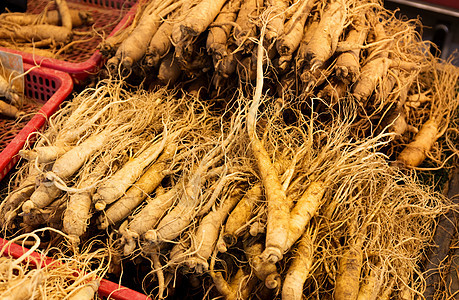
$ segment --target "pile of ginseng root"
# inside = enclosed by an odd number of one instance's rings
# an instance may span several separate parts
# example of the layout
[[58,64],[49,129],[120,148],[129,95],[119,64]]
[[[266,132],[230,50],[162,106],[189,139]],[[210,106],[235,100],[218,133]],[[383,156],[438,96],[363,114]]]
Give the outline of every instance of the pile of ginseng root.
[[[49,245],[67,248],[77,255],[93,240],[103,240],[109,249],[110,272],[123,283],[126,264],[134,264],[143,270],[141,281],[143,291],[158,299],[170,297],[244,299],[330,299],[411,299],[422,295],[426,287],[422,262],[433,235],[436,218],[448,209],[449,201],[430,186],[419,183],[415,172],[406,172],[401,161],[392,162],[386,153],[396,135],[384,131],[364,139],[355,139],[355,123],[359,118],[357,101],[344,101],[331,105],[319,98],[290,101],[263,96],[263,76],[258,76],[255,91],[249,94],[239,89],[233,99],[200,99],[199,94],[160,88],[154,91],[132,90],[124,82],[111,78],[78,94],[51,118],[48,129],[39,135],[36,144],[19,152],[26,162],[11,180],[11,190],[0,206],[0,221],[6,232],[18,234],[46,226],[63,231],[68,237],[48,233]],[[442,69],[432,68],[418,80],[420,86],[431,83],[427,88],[436,101],[453,101],[458,98],[455,85],[445,85],[456,75],[454,66],[445,65]],[[419,155],[419,148],[408,146],[402,151],[412,158]]]
[[73,29],[80,27],[89,26],[93,23],[93,19],[90,13],[83,10],[69,9],[66,0],[52,0],[45,7],[41,13],[37,14],[17,12],[7,12],[0,14],[0,46],[38,55],[45,57],[57,57],[80,41],[74,41],[74,35],[86,35]]
[[[134,84],[151,90],[159,86],[183,87],[189,84],[195,90],[197,85],[211,98],[231,98],[237,88],[250,92],[257,73],[258,45],[263,37],[264,55],[262,61],[265,79],[264,89],[270,96],[290,101],[309,100],[319,96],[328,105],[333,106],[344,98],[360,103],[357,108],[358,116],[354,123],[354,134],[359,140],[386,130],[397,135],[394,145],[400,145],[399,150],[419,131],[429,149],[448,127],[451,113],[457,104],[439,97],[441,102],[433,100],[433,95],[429,87],[433,82],[419,82],[419,77],[431,76],[432,81],[439,80],[428,74],[432,66],[434,45],[421,40],[419,32],[422,28],[420,21],[403,19],[397,16],[396,12],[385,9],[380,1],[372,0],[287,1],[281,0],[157,1],[143,1],[132,24],[100,43],[100,51],[108,60],[101,76],[122,77]],[[425,159],[413,160],[403,155],[399,160],[410,166],[417,166]],[[457,77],[452,76],[446,85],[456,85]]]

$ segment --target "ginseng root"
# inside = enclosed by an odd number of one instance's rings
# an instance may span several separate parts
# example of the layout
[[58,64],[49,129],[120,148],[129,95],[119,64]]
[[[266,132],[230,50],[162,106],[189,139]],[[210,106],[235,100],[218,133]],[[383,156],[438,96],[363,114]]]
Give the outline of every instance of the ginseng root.
[[291,300],[301,300],[303,297],[303,287],[306,280],[310,275],[314,261],[313,259],[315,250],[314,241],[316,236],[309,231],[305,232],[300,240],[292,261],[290,266],[287,271],[282,288],[282,299]]
[[150,166],[133,186],[118,200],[109,207],[105,212],[105,214],[99,217],[99,229],[106,229],[109,225],[113,225],[127,217],[142,201],[158,187],[165,176],[165,171],[168,161],[174,154],[176,150],[176,145],[172,143],[167,146],[162,154],[158,157],[157,161]]
[[225,223],[224,231],[223,235],[223,239],[227,247],[233,246],[236,242],[238,237],[242,235],[244,231],[240,230],[247,226],[249,221],[253,215],[255,206],[257,203],[261,201],[262,193],[262,187],[260,183],[258,183],[251,187],[243,197],[232,211],[228,217]]
[[345,8],[342,2],[337,1],[330,4],[326,9],[320,19],[318,26],[306,47],[305,55],[306,59],[309,63],[310,68],[313,70],[323,65],[334,53],[337,47],[339,38],[344,28],[344,24],[346,17]]

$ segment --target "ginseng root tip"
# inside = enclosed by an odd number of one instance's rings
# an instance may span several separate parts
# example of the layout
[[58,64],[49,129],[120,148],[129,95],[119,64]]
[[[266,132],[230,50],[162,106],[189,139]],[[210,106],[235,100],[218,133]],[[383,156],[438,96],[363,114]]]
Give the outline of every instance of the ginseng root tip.
[[30,213],[32,209],[34,209],[36,207],[34,203],[30,200],[28,200],[24,202],[22,206],[22,211],[25,213]]
[[106,207],[106,206],[105,202],[101,201],[99,201],[95,203],[95,206],[96,210],[101,211],[105,209]]
[[274,264],[281,260],[283,256],[281,251],[277,248],[273,247],[267,247],[263,252],[260,257],[262,260],[263,261],[268,262]]
[[156,243],[158,239],[158,235],[156,230],[148,230],[145,234],[144,236],[145,240],[146,240],[152,243]]

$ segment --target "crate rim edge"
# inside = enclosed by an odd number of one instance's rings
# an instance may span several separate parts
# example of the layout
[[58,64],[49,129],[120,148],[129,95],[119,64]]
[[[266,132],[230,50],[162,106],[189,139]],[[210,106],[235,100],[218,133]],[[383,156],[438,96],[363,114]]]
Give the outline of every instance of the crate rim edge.
[[[23,148],[30,135],[40,130],[50,116],[59,109],[60,104],[68,97],[73,90],[73,81],[69,74],[56,70],[43,67],[39,67],[37,70],[42,73],[50,75],[59,80],[61,84],[56,91],[34,115],[0,153],[0,180],[2,180],[5,176],[16,164],[19,159],[17,156],[19,151]],[[29,70],[35,66],[25,63],[24,64],[24,71]]]
[[[98,290],[98,294],[104,297],[108,297],[113,300],[151,300],[151,298],[146,295],[113,282],[103,278],[101,278],[100,283]],[[0,237],[0,249],[5,250],[2,254],[3,256],[8,255],[15,259],[20,257],[29,250],[29,249]],[[40,261],[44,265],[48,265],[54,263],[55,260],[51,258],[38,253],[34,251],[30,255]],[[8,249],[4,249],[7,244],[9,243]],[[34,260],[30,262],[34,265]]]
[[[30,135],[40,130],[50,116],[59,109],[60,104],[70,95],[73,90],[73,82],[69,74],[64,72],[44,67],[37,67],[38,72],[52,76],[60,81],[60,85],[55,92],[43,105],[8,144],[0,153],[0,180],[2,180],[5,176],[16,164],[19,159],[18,157],[18,153],[23,147]],[[24,70],[27,71],[34,67],[34,66],[24,62]]]

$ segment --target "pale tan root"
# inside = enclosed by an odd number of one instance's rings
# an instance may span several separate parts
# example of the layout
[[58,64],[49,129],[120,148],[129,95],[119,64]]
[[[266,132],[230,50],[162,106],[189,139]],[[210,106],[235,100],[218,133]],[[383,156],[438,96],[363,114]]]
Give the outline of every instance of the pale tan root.
[[209,29],[209,31],[206,42],[206,48],[209,54],[212,55],[215,69],[217,69],[217,65],[222,58],[228,55],[228,50],[227,48],[228,40],[232,27],[230,24],[236,20],[237,14],[240,6],[241,0],[231,0],[225,4],[213,23]]
[[367,276],[363,280],[363,282],[360,287],[358,295],[357,300],[374,300],[379,299],[378,296],[380,292],[383,281],[383,277],[384,273],[381,266],[375,266],[374,269],[372,268]]
[[[186,39],[189,37],[194,37],[205,31],[221,10],[223,6],[226,1],[221,0],[217,1],[204,0],[200,2],[191,9],[186,16],[182,21],[175,25],[176,30],[180,30],[181,34],[180,37]],[[175,40],[176,43],[184,40]]]
[[63,44],[69,43],[73,37],[73,33],[68,29],[63,27],[51,25],[44,24],[42,25],[33,25],[23,26],[16,28],[12,31],[0,33],[0,38],[7,38],[15,40],[24,40],[30,42],[35,42],[47,40],[51,40],[56,43]]
[[[158,283],[158,299],[164,299],[164,292],[166,287],[165,284],[165,279],[162,265],[161,264],[159,257],[159,253],[155,253],[151,255],[153,262],[154,271],[156,275]],[[157,251],[159,252],[159,247]]]
[[264,54],[263,39],[263,33],[257,51],[257,73],[256,88],[254,93],[253,100],[248,110],[246,118],[247,126],[247,131],[251,146],[266,195],[268,214],[265,249],[262,255],[262,259],[271,263],[275,263],[283,258],[283,250],[287,241],[289,227],[290,201],[287,197],[280,181],[279,175],[262,143],[258,138],[256,134],[256,124],[258,108],[261,100],[263,85],[263,65],[262,63]]
[[[73,9],[69,9],[70,17],[71,15],[71,20],[72,28],[79,27],[83,25],[88,25],[93,23],[94,21],[92,16],[90,12],[86,11]],[[59,12],[54,10],[52,11],[48,11],[46,15],[45,22],[46,23],[54,25],[58,25],[62,22],[60,17],[58,13]]]
[[309,61],[309,65],[311,69],[316,69],[325,63],[334,53],[337,47],[338,40],[344,28],[344,24],[346,17],[346,11],[343,2],[337,1],[328,5],[320,19],[318,26],[306,47],[305,56],[307,61]]
[[94,280],[86,284],[76,292],[72,294],[69,298],[66,299],[70,300],[89,300],[94,299],[95,294],[99,288],[100,282],[99,280]]
[[384,57],[380,57],[372,60],[368,62],[362,67],[360,76],[355,83],[353,87],[353,93],[356,98],[360,101],[365,101],[373,92],[376,88],[381,78],[387,74],[389,67],[390,63],[390,59]]
[[134,158],[129,161],[113,175],[105,181],[97,188],[96,192],[93,196],[93,201],[97,210],[104,210],[107,205],[112,203],[124,195],[130,186],[140,178],[146,167],[156,160],[163,150],[166,142],[166,136],[163,139],[152,144],[148,148],[144,150]]
[[419,63],[415,62],[412,62],[402,61],[398,59],[395,59],[391,61],[391,63],[390,67],[393,68],[404,70],[409,72],[422,70],[421,69],[422,67]]
[[308,44],[312,38],[319,25],[319,21],[317,18],[313,18],[309,23],[309,20],[305,26],[302,39],[298,48],[298,50],[296,56],[296,67],[298,70],[302,70],[305,64],[308,63],[306,56],[308,48],[307,49]]
[[[20,98],[18,93],[10,83],[8,79],[6,78],[1,74],[0,75],[0,97],[4,97],[12,103],[12,104],[19,103]],[[0,113],[8,116],[15,117],[16,117],[17,113],[18,113],[18,109],[11,105],[10,105],[4,101],[0,101]]]
[[187,61],[190,54],[188,49],[193,39],[205,31],[216,17],[221,10],[226,1],[227,0],[203,0],[190,9],[183,20],[174,24],[172,32],[172,37],[175,48],[175,56],[180,62]]
[[178,61],[174,58],[174,54],[172,53],[168,53],[162,60],[160,64],[157,77],[160,80],[163,85],[173,85],[179,78],[182,72],[179,65]]
[[110,130],[106,129],[98,134],[93,135],[88,138],[80,144],[74,147],[59,158],[55,162],[52,168],[52,174],[47,174],[47,178],[50,179],[49,175],[54,176],[51,179],[56,176],[62,179],[68,178],[78,171],[87,159],[94,153],[101,148],[106,144],[110,137]]
[[408,167],[415,167],[420,165],[426,158],[428,153],[438,137],[438,119],[432,118],[422,125],[412,142],[407,145],[398,156],[397,161]]
[[54,161],[65,153],[73,148],[72,146],[42,146],[36,147],[30,150],[20,150],[19,155],[23,158],[27,160],[35,160],[39,163],[49,163]]
[[269,17],[268,22],[266,28],[266,38],[268,42],[272,44],[280,36],[284,33],[284,29],[285,13],[289,5],[289,1],[285,0],[267,0],[267,11],[269,11]]
[[52,182],[42,182],[35,191],[31,194],[30,199],[24,202],[22,206],[22,211],[25,213],[30,213],[34,209],[47,207],[51,203],[61,194],[61,190],[55,186]]
[[39,286],[45,279],[45,275],[43,273],[39,273],[31,277],[27,277],[23,279],[14,281],[11,287],[1,294],[1,298],[4,300],[27,300],[32,299],[33,294],[38,294]]
[[177,194],[179,190],[179,186],[176,186],[167,192],[149,201],[147,205],[140,210],[140,212],[134,215],[128,226],[122,236],[125,242],[124,252],[126,256],[133,251],[135,247],[135,239],[137,239],[146,232],[155,226],[164,213],[172,206],[177,197]]
[[[369,53],[366,59],[369,61],[377,57],[388,57],[389,53],[387,50],[392,43],[392,40],[391,40],[386,32],[386,29],[383,23],[378,23],[371,28],[374,34],[374,43],[375,45],[369,49]],[[391,60],[391,64],[392,66],[392,62]]]
[[[234,141],[235,135],[240,126],[241,118],[237,118],[228,134],[220,143],[205,154],[192,172],[187,180],[186,184],[182,187],[183,193],[175,207],[167,213],[155,228],[145,233],[144,238],[151,243],[156,244],[170,241],[178,237],[190,224],[200,212],[199,205],[204,204],[202,203],[203,185],[210,179],[209,175],[220,176],[225,176],[223,168],[214,166],[220,161],[223,156],[223,150],[227,147]],[[212,173],[208,170],[212,168]]]
[[274,263],[281,259],[283,255],[283,250],[287,241],[287,237],[289,228],[289,207],[287,198],[279,180],[279,177],[268,156],[266,150],[258,139],[252,139],[251,145],[253,153],[256,158],[259,171],[261,176],[267,199],[268,215],[266,237],[266,248],[263,255],[263,259],[268,260]]
[[241,0],[233,0],[226,3],[217,17],[211,25],[206,42],[206,48],[208,52],[212,57],[214,68],[213,84],[217,87],[222,86],[222,80],[226,79],[230,75],[236,70],[237,62],[236,57],[238,54],[233,53],[235,46],[230,43],[229,40],[232,28],[238,14],[241,2]]
[[[61,22],[61,19],[57,10],[51,10],[46,12],[46,15],[37,14],[19,13],[13,13],[3,14],[0,16],[0,20],[17,24],[22,26],[27,25],[32,25],[42,23],[59,26]],[[72,23],[72,27],[78,27],[87,24],[91,24],[93,21],[91,14],[89,12],[73,9],[69,10],[71,17]]]
[[0,207],[0,221],[2,225],[7,225],[17,216],[17,212],[20,208],[23,202],[30,198],[36,187],[37,174],[38,176],[39,172],[33,165],[30,165],[27,177],[20,183],[19,187],[14,190],[13,192],[9,193],[7,197],[1,202]]
[[[136,22],[135,17],[133,21],[130,25],[124,27],[113,35],[106,38],[101,41],[98,47],[101,53],[104,58],[116,58],[119,64],[120,58],[116,57],[116,52],[119,46],[127,37],[132,31],[134,29],[137,22]],[[109,62],[107,61],[106,65]]]
[[120,45],[117,50],[115,55],[124,67],[130,71],[134,63],[142,59],[146,53],[151,40],[161,24],[161,19],[174,10],[180,5],[180,1],[175,3],[173,0],[165,0],[167,1],[157,2],[153,1],[148,3],[146,8],[136,26],[132,31]]
[[83,235],[86,231],[89,221],[91,204],[92,206],[91,192],[87,191],[88,192],[76,193],[71,195],[66,209],[64,213],[63,220],[63,231],[68,234],[73,245],[79,245],[79,237]]
[[388,58],[388,53],[387,49],[391,42],[384,40],[388,39],[383,23],[378,23],[372,28],[374,32],[376,45],[369,49],[369,53],[362,67],[360,76],[355,83],[353,87],[353,94],[360,102],[364,102],[374,91],[379,83],[384,81],[381,79],[385,78],[392,63],[392,60]]
[[155,14],[147,14],[142,17],[138,24],[133,31],[121,44],[118,48],[116,55],[120,60],[123,66],[128,69],[132,68],[134,63],[140,60],[144,56],[146,52],[151,39],[154,35],[159,27],[160,21],[160,17]]
[[387,116],[384,120],[384,123],[388,123],[388,129],[387,127],[388,132],[394,133],[398,137],[403,135],[406,132],[410,132],[417,133],[419,129],[407,123],[406,114],[405,110],[401,104],[397,103],[394,108],[389,111]]
[[360,74],[360,47],[362,46],[366,39],[368,31],[365,29],[352,29],[348,34],[346,38],[345,43],[353,44],[354,49],[341,53],[338,57],[335,64],[335,72],[337,77],[341,80],[349,84],[356,81]]
[[310,275],[312,270],[314,253],[315,252],[314,239],[311,235],[311,231],[306,231],[300,240],[296,251],[290,266],[287,271],[282,288],[282,299],[289,300],[301,300],[303,296],[303,289],[305,281]]
[[276,264],[261,259],[260,256],[263,250],[263,244],[255,239],[254,238],[250,238],[243,243],[244,251],[252,270],[256,277],[263,282],[267,288],[272,289],[280,288],[281,283],[280,280],[280,276],[277,270]]
[[288,238],[286,245],[283,252],[288,252],[290,248],[303,234],[307,225],[315,214],[317,213],[322,203],[322,198],[325,192],[326,187],[324,182],[320,181],[315,181],[311,183],[293,208],[290,214],[290,223]]
[[262,187],[260,183],[258,183],[251,187],[240,201],[232,211],[228,217],[225,223],[223,237],[227,247],[233,246],[236,242],[238,237],[242,235],[244,231],[240,229],[247,225],[252,216],[254,212],[255,205],[261,200],[262,194]]
[[225,280],[220,272],[216,273],[212,270],[210,273],[216,288],[223,296],[227,300],[233,300],[248,299],[253,288],[255,284],[254,277],[249,277],[249,275],[245,275],[243,269],[238,269],[236,275],[232,278],[230,284]]
[[239,189],[235,189],[227,198],[225,198],[218,208],[208,213],[200,222],[195,234],[192,246],[193,252],[192,256],[188,259],[187,264],[189,268],[194,268],[196,273],[200,274],[208,270],[209,266],[208,261],[214,251],[220,232],[220,228],[231,210],[241,200],[241,194]]
[[114,158],[119,151],[120,146],[111,148],[109,153],[105,155],[96,163],[94,168],[90,169],[86,169],[87,173],[81,175],[83,179],[78,183],[79,192],[71,193],[64,214],[62,222],[63,226],[63,231],[68,234],[70,243],[75,247],[80,243],[80,238],[86,231],[90,221],[92,204],[92,196],[98,182],[105,174],[110,165],[106,162]]
[[[158,187],[165,176],[165,171],[169,160],[175,154],[176,148],[176,144],[172,143],[167,145],[162,154],[158,157],[157,161],[150,166],[133,186],[118,200],[107,209],[104,214],[99,217],[99,229],[106,229],[109,225],[113,225],[127,217],[142,201]],[[159,196],[157,192],[156,196]]]
[[253,47],[253,42],[249,40],[255,37],[256,33],[256,18],[260,13],[263,6],[263,0],[243,0],[235,22],[238,26],[233,27],[233,34],[237,47],[243,47],[244,52],[249,52]]
[[307,0],[303,1],[301,5],[295,13],[293,17],[285,23],[285,31],[279,38],[276,43],[277,50],[280,55],[279,62],[279,67],[282,71],[286,71],[289,64],[292,59],[293,54],[299,46],[301,42],[303,36],[306,20],[314,4],[314,0]]
[[145,60],[147,65],[150,67],[157,67],[164,56],[168,53],[172,46],[171,38],[173,23],[167,20],[161,24],[156,32],[153,36],[151,40],[145,55],[146,56]]
[[178,237],[183,230],[190,224],[197,213],[196,209],[199,204],[200,198],[196,193],[200,190],[206,178],[199,176],[203,173],[199,172],[192,177],[187,184],[176,206],[164,216],[158,224],[155,229],[151,229],[145,232],[144,239],[152,243],[157,244],[166,241],[170,241]]
[[69,29],[67,30],[72,30],[72,18],[66,0],[55,0],[56,5],[60,15],[62,24],[63,27]]
[[362,249],[363,241],[363,237],[359,237],[355,242],[350,242],[349,247],[344,251],[339,259],[339,262],[333,295],[333,299],[338,300],[357,299],[360,283],[360,276],[363,260],[363,254]]
[[19,118],[26,114],[25,113],[14,106],[7,103],[1,100],[0,101],[0,114],[11,118]]
[[109,130],[106,130],[90,137],[77,146],[76,146],[56,160],[52,168],[52,171],[46,173],[46,178],[53,181],[49,181],[43,182],[31,196],[30,200],[24,202],[22,207],[24,212],[28,213],[35,208],[42,208],[46,206],[50,203],[60,194],[60,190],[57,186],[60,181],[69,177],[79,170],[79,169],[91,155],[103,146],[107,141],[110,136]]

